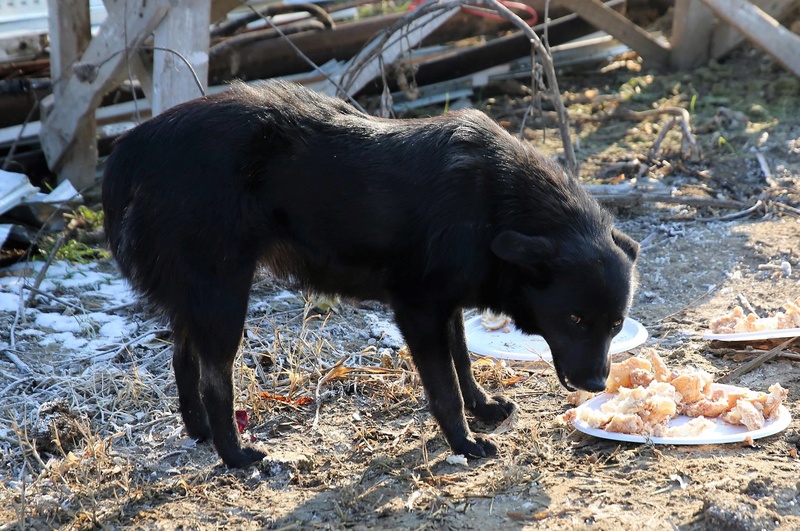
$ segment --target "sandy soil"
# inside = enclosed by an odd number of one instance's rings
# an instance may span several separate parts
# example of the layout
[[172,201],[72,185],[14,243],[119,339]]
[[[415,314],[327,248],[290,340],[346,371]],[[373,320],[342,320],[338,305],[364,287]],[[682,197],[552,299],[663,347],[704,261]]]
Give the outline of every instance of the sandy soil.
[[[296,292],[266,276],[256,285],[236,379],[249,424],[243,435],[268,448],[272,458],[248,470],[226,470],[209,445],[195,445],[183,435],[169,362],[170,344],[159,323],[133,305],[115,310],[150,336],[91,363],[93,353],[67,358],[57,344],[45,349],[34,338],[18,337],[14,352],[37,376],[29,377],[0,355],[0,389],[6,389],[0,429],[0,528],[289,529],[714,529],[747,530],[800,528],[800,434],[796,420],[782,433],[747,444],[683,446],[621,443],[586,436],[556,421],[569,407],[552,369],[545,364],[481,361],[473,367],[485,386],[513,398],[522,408],[516,424],[493,435],[501,450],[496,458],[450,464],[448,448],[427,411],[420,386],[387,322],[391,317],[381,305],[342,303],[336,312],[304,320],[306,305]],[[613,163],[644,160],[664,118],[636,122],[617,120],[584,121],[581,130],[582,178],[591,183],[644,183],[688,196],[763,203],[751,213],[725,221],[737,209],[658,203],[611,205],[621,227],[643,243],[638,287],[631,314],[649,330],[648,348],[654,348],[674,367],[700,367],[719,378],[755,356],[765,345],[719,345],[700,339],[710,319],[729,310],[744,297],[761,315],[777,311],[788,300],[800,297],[800,225],[797,192],[800,179],[798,84],[759,54],[744,51],[730,62],[686,75],[642,74],[627,60],[605,74],[563,76],[562,88],[577,96],[593,89],[598,97],[569,107],[575,117],[600,117],[613,104],[640,110],[666,104],[693,107],[694,126],[714,121],[723,106],[743,114],[740,124],[720,119],[697,134],[701,155],[683,159],[677,154],[678,132],[668,134],[662,154],[648,163],[645,178],[611,168]],[[788,410],[800,419],[800,364],[780,356],[733,381],[760,391],[777,381],[789,391]],[[52,434],[37,432],[36,409],[55,395],[66,398],[60,446],[48,442]],[[477,103],[514,130],[526,100],[500,94]],[[55,294],[62,299],[89,308],[92,296],[63,286]],[[14,312],[1,313],[0,340],[8,347]],[[776,186],[769,186],[755,157],[760,152],[768,162]],[[734,86],[744,67],[760,74]],[[550,128],[545,148],[557,151],[556,134]],[[781,262],[791,265],[791,274],[780,271]],[[475,426],[478,431],[493,431],[495,426]]]

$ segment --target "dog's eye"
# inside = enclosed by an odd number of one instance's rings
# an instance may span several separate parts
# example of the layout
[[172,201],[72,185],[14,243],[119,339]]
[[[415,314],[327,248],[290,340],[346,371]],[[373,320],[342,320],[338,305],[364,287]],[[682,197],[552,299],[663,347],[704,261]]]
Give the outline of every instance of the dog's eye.
[[612,324],[612,328],[616,329],[621,327],[623,323],[623,320],[617,320]]
[[581,323],[582,319],[580,316],[573,314],[571,315],[570,316],[570,320],[573,322],[571,323],[577,324]]

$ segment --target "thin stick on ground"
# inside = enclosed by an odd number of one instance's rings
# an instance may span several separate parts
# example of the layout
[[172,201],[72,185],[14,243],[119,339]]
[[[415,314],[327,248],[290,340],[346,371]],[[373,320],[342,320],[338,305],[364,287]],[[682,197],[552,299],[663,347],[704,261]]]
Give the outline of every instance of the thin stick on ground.
[[800,337],[792,337],[775,347],[765,352],[754,359],[716,380],[720,383],[727,383],[755,369],[770,360],[776,357],[782,353],[782,351],[800,339]]

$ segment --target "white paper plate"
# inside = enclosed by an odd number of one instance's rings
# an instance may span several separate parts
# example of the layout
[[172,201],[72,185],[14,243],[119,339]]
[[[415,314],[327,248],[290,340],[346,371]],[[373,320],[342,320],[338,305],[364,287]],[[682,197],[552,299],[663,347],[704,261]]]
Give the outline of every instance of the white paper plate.
[[[478,355],[506,359],[525,361],[552,361],[552,356],[549,347],[544,338],[538,335],[526,335],[511,325],[499,330],[489,331],[481,323],[481,317],[479,315],[469,319],[465,323],[465,329],[468,349]],[[648,336],[646,329],[638,322],[630,318],[626,318],[620,333],[613,338],[610,348],[610,353],[614,354],[624,352],[643,344]]]
[[800,336],[800,328],[792,328],[788,329],[783,329],[754,332],[719,334],[708,331],[701,337],[706,340],[729,341],[746,341],[787,338]]
[[[647,438],[643,436],[611,432],[602,429],[592,428],[584,421],[576,419],[572,422],[574,427],[581,432],[600,438],[626,442],[645,443],[649,441],[656,444],[687,445],[719,444],[741,442],[748,436],[754,440],[776,434],[787,428],[791,421],[791,416],[785,406],[781,405],[779,410],[780,414],[778,418],[766,422],[764,427],[758,430],[749,431],[745,426],[728,424],[719,419],[708,419],[716,422],[715,426],[706,430],[696,437],[653,437]],[[578,408],[588,408],[599,411],[602,405],[614,396],[607,393],[603,393],[582,404]],[[669,427],[677,427],[689,422],[692,418],[681,415],[669,421]],[[711,384],[717,388],[729,388],[733,387],[719,384]]]

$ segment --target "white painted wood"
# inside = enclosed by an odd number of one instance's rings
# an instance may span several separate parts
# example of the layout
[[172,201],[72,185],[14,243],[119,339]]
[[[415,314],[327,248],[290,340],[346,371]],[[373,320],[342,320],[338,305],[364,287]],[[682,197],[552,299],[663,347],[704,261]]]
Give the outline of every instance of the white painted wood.
[[[73,64],[87,47],[91,39],[91,26],[88,0],[48,0],[49,15],[48,20],[51,43],[50,61],[53,84],[53,99],[56,105],[60,104],[64,97],[66,86],[61,80],[70,75]],[[59,183],[68,179],[76,189],[81,190],[94,183],[98,156],[97,152],[96,127],[94,120],[85,120],[76,125],[73,146],[65,156],[57,170]]]
[[674,69],[685,70],[705,63],[709,60],[710,48],[715,19],[711,11],[699,0],[676,0],[673,15],[673,22],[671,40],[670,64]]
[[[711,38],[710,55],[713,58],[721,58],[745,40],[745,36],[734,27],[728,24],[720,23],[714,26],[714,31]],[[799,2],[796,0],[751,0],[751,3],[778,21],[782,20],[795,9]],[[694,1],[699,3],[699,0],[692,0]]]
[[[207,87],[209,57],[211,0],[192,0],[173,3],[169,13],[156,28],[154,34],[155,47],[153,63],[153,93],[152,106],[154,115],[176,104],[201,96]],[[193,69],[203,88],[199,88],[191,69]],[[174,52],[179,53],[191,64],[191,68]]]
[[660,41],[616,11],[598,0],[560,0],[558,4],[569,8],[576,14],[599,29],[603,30],[633,49],[646,61],[660,65],[668,64],[670,53],[670,47]]
[[105,21],[82,55],[80,62],[97,66],[96,77],[92,80],[81,80],[70,72],[60,83],[65,83],[58,103],[46,117],[40,134],[41,144],[51,170],[56,171],[63,165],[65,152],[75,142],[76,134],[87,120],[91,118],[103,95],[117,84],[125,74],[125,51],[139,47],[168,12],[169,0],[150,0],[142,4],[138,2],[118,0],[109,11]]
[[702,0],[718,17],[734,27],[744,35],[747,40],[767,52],[780,64],[795,75],[800,77],[800,37],[781,25],[778,21],[746,0]]

